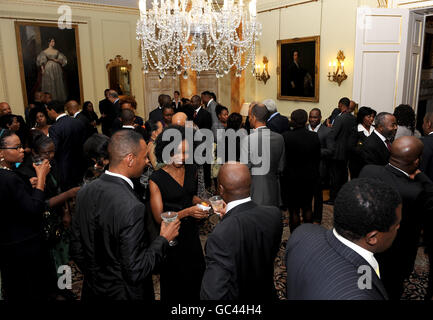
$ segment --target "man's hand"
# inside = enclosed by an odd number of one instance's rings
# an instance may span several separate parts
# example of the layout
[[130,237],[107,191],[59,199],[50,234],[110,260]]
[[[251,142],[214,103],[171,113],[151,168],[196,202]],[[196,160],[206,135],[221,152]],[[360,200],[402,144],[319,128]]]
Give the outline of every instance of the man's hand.
[[179,232],[178,232],[180,225],[180,221],[181,220],[177,219],[175,221],[168,223],[167,223],[163,221],[162,222],[161,224],[160,235],[165,238],[170,242],[171,241],[178,236]]

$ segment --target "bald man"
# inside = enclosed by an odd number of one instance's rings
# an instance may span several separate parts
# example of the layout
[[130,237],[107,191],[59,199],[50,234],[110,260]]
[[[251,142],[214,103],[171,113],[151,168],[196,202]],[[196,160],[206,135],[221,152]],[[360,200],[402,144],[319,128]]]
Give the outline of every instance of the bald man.
[[160,266],[169,247],[168,243],[177,236],[180,224],[179,220],[167,224],[163,223],[158,236],[151,242],[146,218],[145,205],[139,200],[134,191],[134,185],[131,179],[140,177],[147,162],[147,146],[142,136],[131,130],[120,130],[111,137],[108,146],[110,169],[93,182],[85,186],[78,194],[76,209],[72,228],[71,255],[84,274],[82,300],[137,300],[152,301],[154,297],[152,277],[152,272]]
[[187,119],[187,115],[185,113],[181,112],[176,112],[172,117],[172,125],[178,125],[184,127],[186,127],[185,126]]
[[273,280],[274,261],[280,245],[282,232],[281,211],[274,207],[259,206],[251,200],[250,193],[251,177],[247,166],[239,163],[229,162],[221,167],[218,177],[218,190],[226,205],[221,221],[209,236],[206,245],[206,270],[202,280],[201,299],[206,300],[246,300],[263,301],[276,300],[276,295]]
[[[26,145],[28,135],[28,131],[29,129],[27,125],[22,116],[18,115],[14,115],[17,119],[17,120],[20,124],[19,130],[16,133],[19,137],[22,144]],[[0,117],[4,115],[11,114],[12,114],[12,111],[10,105],[6,102],[0,102]]]
[[391,299],[399,300],[403,292],[403,283],[404,279],[409,277],[413,269],[416,256],[420,232],[424,221],[432,216],[433,212],[433,184],[429,178],[418,169],[420,162],[420,158],[423,151],[423,144],[418,138],[411,136],[405,136],[397,139],[392,143],[389,162],[386,166],[370,165],[365,166],[360,174],[360,178],[376,178],[395,188],[399,192],[402,199],[402,219],[399,231],[395,240],[391,247],[386,251],[376,256],[379,263],[380,275],[382,281]]

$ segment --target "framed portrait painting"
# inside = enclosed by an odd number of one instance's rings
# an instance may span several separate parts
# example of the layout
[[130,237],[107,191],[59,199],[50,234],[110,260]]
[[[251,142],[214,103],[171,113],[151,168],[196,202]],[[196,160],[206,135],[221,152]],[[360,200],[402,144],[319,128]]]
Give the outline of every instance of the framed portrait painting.
[[304,101],[315,102],[319,102],[319,74],[320,52],[320,36],[297,38],[277,41],[278,53],[278,91],[277,98],[281,100]]
[[78,25],[72,25],[72,29],[59,29],[57,24],[53,24],[15,21],[15,25],[21,81],[24,101],[26,106],[30,103],[32,103],[35,92],[40,91],[50,93],[52,100],[56,100],[63,103],[69,100],[75,100],[83,104],[82,91],[82,84],[79,49],[78,29]]

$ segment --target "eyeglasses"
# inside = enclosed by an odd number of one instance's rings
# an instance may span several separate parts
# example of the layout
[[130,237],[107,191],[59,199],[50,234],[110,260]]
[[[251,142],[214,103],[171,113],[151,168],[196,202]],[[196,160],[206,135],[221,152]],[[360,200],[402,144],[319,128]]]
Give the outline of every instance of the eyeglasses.
[[23,149],[23,147],[21,144],[15,147],[4,147],[0,148],[0,149],[4,149],[15,150]]

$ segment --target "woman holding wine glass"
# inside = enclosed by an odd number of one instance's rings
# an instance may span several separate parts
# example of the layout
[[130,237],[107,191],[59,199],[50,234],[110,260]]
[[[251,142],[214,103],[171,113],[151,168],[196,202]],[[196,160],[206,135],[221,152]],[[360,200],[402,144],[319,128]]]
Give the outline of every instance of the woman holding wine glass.
[[[152,173],[149,183],[150,195],[150,205],[155,221],[160,224],[162,220],[161,213],[174,210],[181,222],[177,244],[169,248],[166,261],[161,269],[161,300],[199,300],[201,282],[205,267],[205,262],[199,236],[198,220],[207,217],[207,213],[196,205],[204,201],[197,196],[197,169],[195,165],[184,164],[188,157],[188,151],[191,147],[185,139],[185,128],[178,126],[169,126],[158,137],[156,141],[155,152],[158,162],[165,162],[166,166]],[[170,155],[170,159],[163,159],[163,150],[172,142],[161,140],[167,130],[176,130],[182,137],[182,141],[178,141]]]

